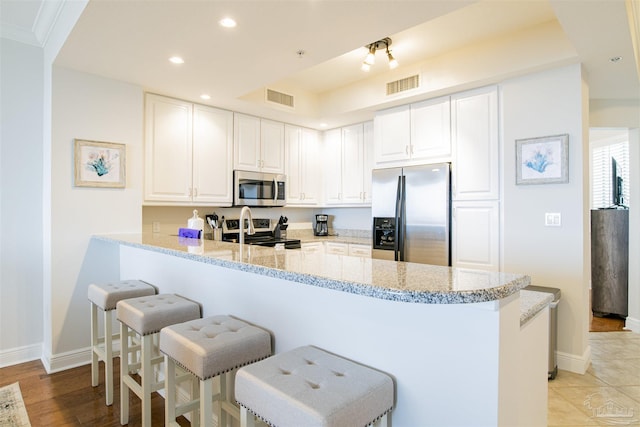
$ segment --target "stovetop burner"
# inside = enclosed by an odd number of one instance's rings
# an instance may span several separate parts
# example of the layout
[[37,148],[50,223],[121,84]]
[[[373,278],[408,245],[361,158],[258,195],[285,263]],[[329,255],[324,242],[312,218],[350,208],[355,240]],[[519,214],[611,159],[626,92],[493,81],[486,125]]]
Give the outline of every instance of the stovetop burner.
[[[279,245],[283,245],[285,249],[297,249],[301,248],[301,243],[299,239],[278,238],[274,236],[271,226],[271,219],[253,219],[253,224],[256,231],[255,235],[249,235],[245,233],[245,244],[256,245],[270,247],[275,247]],[[225,219],[223,226],[223,233],[222,240],[229,242],[238,243],[239,239],[239,219]],[[245,220],[245,229],[248,228],[248,220]]]

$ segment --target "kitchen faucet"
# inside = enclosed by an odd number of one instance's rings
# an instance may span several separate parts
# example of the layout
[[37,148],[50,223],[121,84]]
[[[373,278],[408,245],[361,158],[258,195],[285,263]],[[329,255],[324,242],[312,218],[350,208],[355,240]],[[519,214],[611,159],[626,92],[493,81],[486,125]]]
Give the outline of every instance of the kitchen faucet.
[[245,232],[244,221],[245,215],[247,215],[249,224],[247,235],[251,235],[255,234],[255,230],[253,224],[251,211],[248,206],[244,206],[241,210],[240,214],[239,223],[239,242],[241,249],[244,244],[244,230]]

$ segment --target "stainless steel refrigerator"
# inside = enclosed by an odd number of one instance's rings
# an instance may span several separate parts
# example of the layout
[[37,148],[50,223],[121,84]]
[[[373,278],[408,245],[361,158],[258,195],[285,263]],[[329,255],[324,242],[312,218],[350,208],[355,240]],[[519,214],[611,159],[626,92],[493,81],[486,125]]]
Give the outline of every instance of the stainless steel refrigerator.
[[372,186],[373,245],[372,250],[373,258],[386,259],[447,266],[451,266],[451,190],[450,163],[441,163],[400,168],[378,169],[373,171]]

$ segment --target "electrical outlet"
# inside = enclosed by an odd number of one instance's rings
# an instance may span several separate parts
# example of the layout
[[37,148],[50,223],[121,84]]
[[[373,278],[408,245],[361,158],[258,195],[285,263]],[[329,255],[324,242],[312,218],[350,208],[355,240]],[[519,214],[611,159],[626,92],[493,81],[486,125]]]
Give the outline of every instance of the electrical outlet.
[[557,227],[561,226],[561,213],[545,213],[545,226],[552,226]]
[[152,223],[152,232],[156,233],[160,232],[160,222],[156,221]]

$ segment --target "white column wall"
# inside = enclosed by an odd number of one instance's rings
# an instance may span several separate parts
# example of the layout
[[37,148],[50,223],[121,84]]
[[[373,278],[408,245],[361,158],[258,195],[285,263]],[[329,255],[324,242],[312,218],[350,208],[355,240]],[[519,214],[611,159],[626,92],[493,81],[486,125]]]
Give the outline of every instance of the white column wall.
[[43,274],[42,265],[42,197],[43,187],[42,176],[43,150],[42,145],[43,123],[43,52],[41,48],[6,39],[1,39],[0,58],[1,65],[0,108],[1,135],[0,158],[0,360],[0,366],[39,358],[43,336],[42,291]]
[[[53,114],[52,118],[51,191],[52,209],[51,226],[51,354],[44,355],[48,368],[53,371],[88,362],[89,341],[87,287],[92,280],[118,279],[118,250],[89,242],[93,234],[112,232],[140,232],[142,227],[143,135],[143,92],[142,87],[54,66],[53,77]],[[73,143],[75,138],[126,144],[126,189],[74,187]]]
[[[585,97],[580,64],[577,64],[509,80],[501,84],[503,129],[503,189],[503,243],[504,271],[530,274],[534,285],[560,288],[563,296],[558,309],[558,360],[560,368],[582,373],[589,365],[588,338],[588,299],[590,259],[588,248],[588,175],[584,162],[588,157],[588,139],[584,139],[588,124],[584,106]],[[516,158],[515,139],[539,137],[569,133],[569,182],[561,184],[531,185],[515,185]],[[545,212],[562,213],[561,227],[544,227]]]

